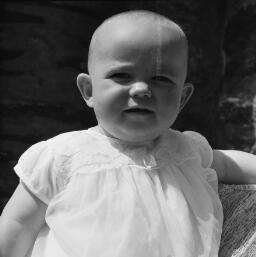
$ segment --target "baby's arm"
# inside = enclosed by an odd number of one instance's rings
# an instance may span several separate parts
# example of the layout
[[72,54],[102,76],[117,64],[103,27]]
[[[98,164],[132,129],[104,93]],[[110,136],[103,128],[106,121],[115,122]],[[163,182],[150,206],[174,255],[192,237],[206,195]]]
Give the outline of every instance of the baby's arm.
[[213,150],[213,159],[212,168],[216,170],[218,177],[218,181],[228,184],[256,184],[256,156],[252,154],[245,152],[233,150]]
[[5,207],[0,218],[0,256],[16,257],[22,257],[26,256],[26,255],[33,245],[37,235],[45,222],[45,214],[47,205],[40,200],[32,194],[26,186],[22,183],[20,183],[13,194],[11,198]]

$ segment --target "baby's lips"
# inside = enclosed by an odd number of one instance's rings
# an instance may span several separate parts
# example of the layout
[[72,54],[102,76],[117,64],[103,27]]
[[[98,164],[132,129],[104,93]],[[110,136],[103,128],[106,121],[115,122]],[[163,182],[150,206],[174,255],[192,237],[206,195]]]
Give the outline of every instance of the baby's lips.
[[148,107],[140,106],[132,106],[134,107],[130,107],[126,109],[125,108],[125,112],[138,112],[153,113],[154,111],[154,110]]
[[153,111],[149,109],[143,108],[128,108],[130,109],[126,109],[125,112],[128,113],[136,113],[149,114],[153,113]]

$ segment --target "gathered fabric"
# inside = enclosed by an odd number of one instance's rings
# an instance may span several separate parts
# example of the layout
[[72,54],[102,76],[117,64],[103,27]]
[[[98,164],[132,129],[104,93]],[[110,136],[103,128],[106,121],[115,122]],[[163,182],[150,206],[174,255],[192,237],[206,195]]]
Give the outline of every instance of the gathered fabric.
[[48,205],[46,216],[46,225],[39,234],[31,255],[33,257],[153,257],[217,257],[220,241],[223,218],[222,209],[217,190],[217,176],[215,170],[210,168],[213,156],[212,150],[205,138],[199,134],[191,131],[183,132],[169,130],[160,137],[144,145],[138,146],[125,143],[117,139],[110,138],[91,129],[66,133],[34,145],[23,154],[14,169],[24,184],[40,199]]

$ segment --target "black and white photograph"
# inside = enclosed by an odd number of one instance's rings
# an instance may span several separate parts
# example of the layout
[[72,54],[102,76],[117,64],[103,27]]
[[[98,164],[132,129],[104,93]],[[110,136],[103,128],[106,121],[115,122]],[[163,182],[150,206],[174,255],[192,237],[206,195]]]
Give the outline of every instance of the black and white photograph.
[[187,0],[139,1],[1,1],[0,9],[0,257],[256,257],[256,0]]

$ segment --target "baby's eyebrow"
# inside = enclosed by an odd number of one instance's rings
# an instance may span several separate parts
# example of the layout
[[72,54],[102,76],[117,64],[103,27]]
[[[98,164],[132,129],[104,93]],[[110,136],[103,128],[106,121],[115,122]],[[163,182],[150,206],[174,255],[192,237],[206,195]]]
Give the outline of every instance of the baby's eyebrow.
[[126,62],[124,63],[119,63],[108,66],[108,70],[115,71],[115,70],[119,71],[122,70],[126,70],[130,69],[134,67],[134,64]]

